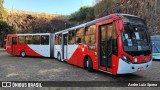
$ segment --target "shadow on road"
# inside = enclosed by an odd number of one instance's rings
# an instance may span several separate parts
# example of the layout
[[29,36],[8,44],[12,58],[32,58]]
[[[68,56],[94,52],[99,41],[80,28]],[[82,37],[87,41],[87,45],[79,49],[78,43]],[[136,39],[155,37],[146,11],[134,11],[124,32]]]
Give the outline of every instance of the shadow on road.
[[[107,79],[113,81],[145,81],[146,79],[145,78],[147,77],[144,76],[145,74],[138,72],[130,74],[124,74],[118,75],[114,75],[100,71],[96,71],[95,69],[95,71],[91,73],[89,72],[87,72],[91,74],[88,74],[93,76],[93,77],[97,75],[99,77],[107,78],[105,80]],[[69,64],[65,62],[60,62],[53,58],[39,57],[34,57],[26,56],[28,57],[24,57],[24,59],[29,60],[37,59],[35,61],[38,59],[39,59],[43,60],[44,58],[44,60],[47,59],[50,61],[50,60],[54,60],[60,63],[64,66],[63,64],[67,65],[72,66],[71,68],[83,69],[85,69],[77,66],[75,66],[71,64]],[[19,57],[21,56],[11,55],[7,55],[12,58],[12,57],[16,58],[14,57]],[[19,58],[22,60],[23,57]],[[146,71],[141,71],[144,72]]]
[[[136,81],[134,80],[138,81],[136,80],[142,80],[144,78],[143,75],[137,75],[136,73],[126,74],[122,74],[114,75],[107,73],[99,71],[95,71],[95,73],[101,74],[101,76],[108,78],[112,78],[113,80],[122,81]],[[137,71],[137,73],[138,73],[138,72]]]
[[153,59],[153,61],[160,61],[160,59]]

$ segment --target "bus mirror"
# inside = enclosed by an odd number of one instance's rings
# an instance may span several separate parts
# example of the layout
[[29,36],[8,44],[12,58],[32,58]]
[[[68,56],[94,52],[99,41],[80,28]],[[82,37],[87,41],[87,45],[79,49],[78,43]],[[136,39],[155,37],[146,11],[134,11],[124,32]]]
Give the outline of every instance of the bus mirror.
[[123,25],[123,21],[121,20],[119,20],[119,30],[122,31],[124,30]]

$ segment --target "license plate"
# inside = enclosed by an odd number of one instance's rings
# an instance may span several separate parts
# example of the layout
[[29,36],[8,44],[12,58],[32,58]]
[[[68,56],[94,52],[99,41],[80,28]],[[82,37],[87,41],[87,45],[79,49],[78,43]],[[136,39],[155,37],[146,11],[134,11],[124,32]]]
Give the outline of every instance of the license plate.
[[139,71],[143,71],[145,69],[143,67],[139,67],[138,70]]

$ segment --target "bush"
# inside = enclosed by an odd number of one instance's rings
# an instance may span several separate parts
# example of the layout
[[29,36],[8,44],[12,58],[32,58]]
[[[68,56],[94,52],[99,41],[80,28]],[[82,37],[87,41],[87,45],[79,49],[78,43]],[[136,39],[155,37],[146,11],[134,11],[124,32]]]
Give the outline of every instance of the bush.
[[84,6],[80,8],[79,11],[76,12],[71,14],[69,17],[69,20],[72,21],[79,22],[83,22],[90,21],[94,19],[94,11],[93,7],[85,6]]
[[15,31],[14,27],[9,25],[4,21],[0,20],[0,39],[1,41],[4,40],[4,39],[8,33],[15,33]]

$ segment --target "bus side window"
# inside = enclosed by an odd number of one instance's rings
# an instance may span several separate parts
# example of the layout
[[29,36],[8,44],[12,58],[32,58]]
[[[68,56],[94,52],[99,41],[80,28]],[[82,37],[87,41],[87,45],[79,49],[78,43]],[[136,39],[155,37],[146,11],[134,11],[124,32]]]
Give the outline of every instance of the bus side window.
[[11,44],[11,38],[12,37],[8,36],[8,43],[6,44]]
[[40,44],[41,40],[40,39],[40,35],[37,35],[33,36],[33,44],[38,45]]
[[79,28],[81,29],[76,30],[76,42],[77,44],[85,42],[84,41],[84,28]]
[[62,43],[62,34],[59,34],[55,35],[55,45],[61,45]]
[[73,31],[69,31],[68,44],[75,44],[75,30],[71,30]]
[[18,36],[18,44],[25,44],[25,37],[23,36]]
[[42,35],[41,38],[41,45],[49,45],[49,35]]
[[63,44],[62,43],[62,34],[63,33],[59,34],[58,38],[59,36],[59,45]]
[[55,40],[55,45],[58,45],[58,35],[55,35],[55,39],[54,42]]
[[12,40],[12,44],[17,44],[17,38],[13,38]]
[[32,44],[32,36],[26,36],[26,41],[25,39],[26,43],[27,44]]
[[94,25],[87,27],[85,30],[85,43],[88,44],[95,44],[96,40],[95,34],[96,32],[96,25]]
[[118,54],[118,47],[117,34],[116,28],[115,24],[113,24],[113,28],[112,37],[112,53],[117,56]]

